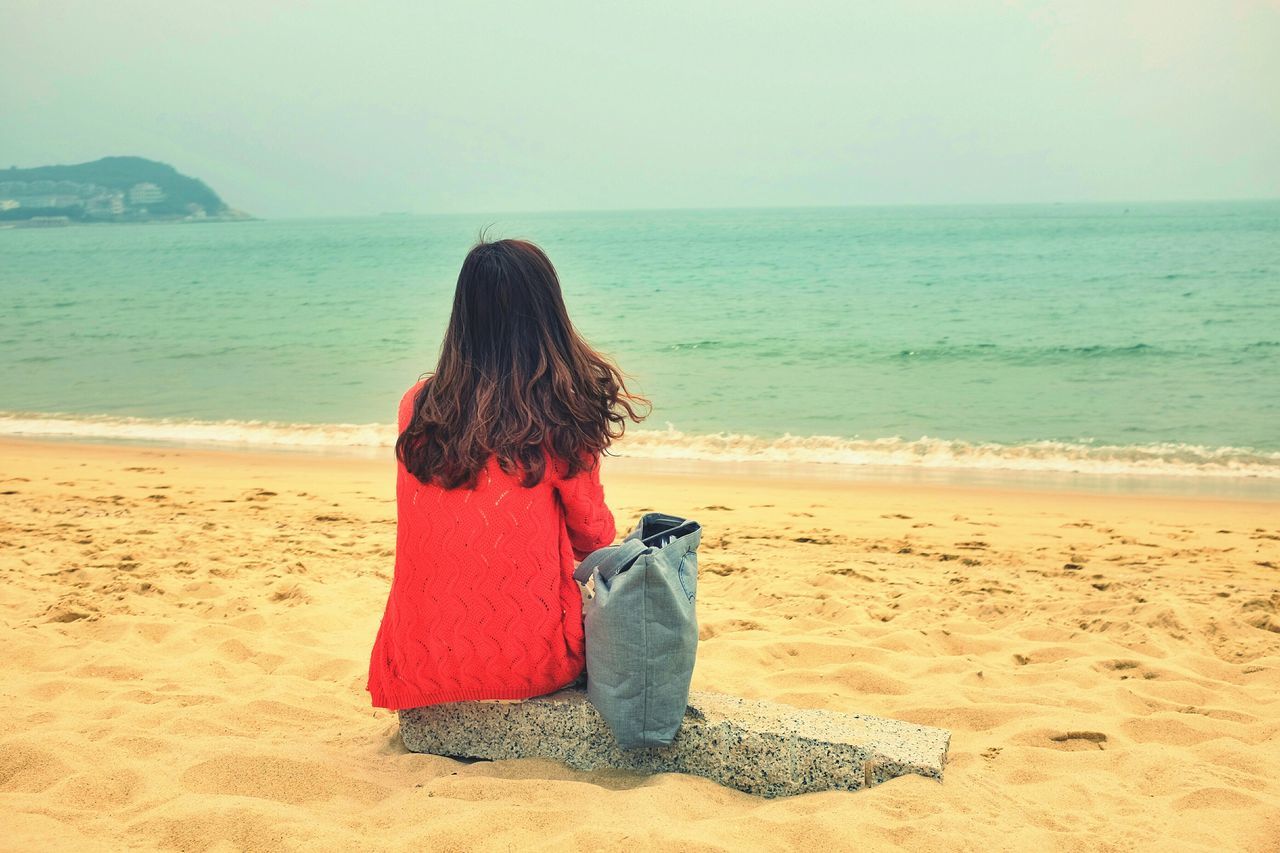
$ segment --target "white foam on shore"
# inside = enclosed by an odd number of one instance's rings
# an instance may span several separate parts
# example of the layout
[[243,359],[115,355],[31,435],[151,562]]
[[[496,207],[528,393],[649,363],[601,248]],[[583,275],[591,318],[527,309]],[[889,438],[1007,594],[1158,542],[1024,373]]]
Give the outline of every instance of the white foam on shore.
[[[1013,445],[956,441],[924,437],[912,440],[895,437],[874,439],[786,435],[775,439],[735,433],[690,434],[669,427],[665,430],[632,429],[610,451],[619,456],[648,459],[786,463],[821,463],[840,466],[869,466],[935,470],[1032,471],[1092,474],[1195,476],[1280,479],[1280,453],[1233,447],[1209,447],[1176,443],[1144,445],[1109,445],[1047,441]],[[326,424],[145,418],[114,416],[0,412],[0,436],[55,438],[91,441],[133,441],[173,445],[192,445],[323,452],[373,451],[394,446],[396,434],[393,424]]]
[[318,424],[228,420],[222,421],[94,415],[46,414],[15,412],[0,412],[0,436],[54,438],[117,441],[139,441],[165,444],[251,447],[274,449],[334,450],[389,447],[394,445],[396,435],[394,426],[383,424]]
[[641,430],[626,434],[624,454],[654,458],[784,462],[817,462],[841,465],[976,470],[1051,471],[1068,473],[1196,476],[1200,475],[1280,478],[1280,453],[1233,447],[1214,448],[1178,443],[1143,445],[1108,445],[1047,441],[1013,445],[971,442],[924,437],[910,441],[902,438],[853,439],[830,436],[791,436],[769,439],[749,435],[724,433],[693,435],[669,428],[665,431]]

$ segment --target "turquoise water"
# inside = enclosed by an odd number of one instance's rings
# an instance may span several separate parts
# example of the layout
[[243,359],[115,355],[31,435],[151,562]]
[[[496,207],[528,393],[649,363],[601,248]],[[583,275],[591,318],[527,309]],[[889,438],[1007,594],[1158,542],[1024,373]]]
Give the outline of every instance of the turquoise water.
[[618,448],[638,455],[916,465],[1280,475],[1280,201],[1255,203],[849,208],[406,217],[0,231],[0,365],[0,432],[318,446],[386,445],[399,394],[435,361],[460,263],[479,229],[536,240],[557,264],[574,324],[633,377],[632,387],[654,400],[653,416]]

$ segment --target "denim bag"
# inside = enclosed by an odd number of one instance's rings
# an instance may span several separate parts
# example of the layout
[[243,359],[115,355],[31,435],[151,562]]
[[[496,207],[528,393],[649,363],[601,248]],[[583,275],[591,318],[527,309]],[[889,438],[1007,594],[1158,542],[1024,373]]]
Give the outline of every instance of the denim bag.
[[698,548],[703,528],[695,521],[657,512],[645,514],[637,526],[620,544],[598,549],[587,556],[576,569],[574,577],[583,585],[594,576],[594,596],[585,595],[583,601],[588,699],[605,721],[622,749],[670,745],[679,729],[686,710],[698,639],[695,605]]

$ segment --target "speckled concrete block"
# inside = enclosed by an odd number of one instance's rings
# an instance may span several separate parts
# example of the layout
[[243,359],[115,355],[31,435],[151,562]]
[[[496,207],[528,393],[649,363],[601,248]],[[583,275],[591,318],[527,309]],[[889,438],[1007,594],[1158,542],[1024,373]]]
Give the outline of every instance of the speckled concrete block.
[[806,709],[712,693],[692,692],[680,732],[670,746],[622,751],[581,688],[565,690],[517,703],[461,702],[442,704],[400,711],[401,735],[408,749],[417,752],[488,759],[548,758],[581,770],[609,767],[645,773],[676,772],[704,776],[725,786],[770,798],[833,789],[855,790],[910,773],[941,780],[950,738],[949,731],[876,717]]

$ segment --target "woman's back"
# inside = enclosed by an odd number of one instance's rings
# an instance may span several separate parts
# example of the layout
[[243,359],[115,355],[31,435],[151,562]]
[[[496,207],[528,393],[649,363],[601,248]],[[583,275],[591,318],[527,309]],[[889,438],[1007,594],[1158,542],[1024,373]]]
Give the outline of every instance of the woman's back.
[[[584,667],[581,594],[572,576],[576,559],[611,543],[616,535],[615,519],[605,503],[598,464],[567,479],[565,462],[547,454],[546,474],[536,487],[522,487],[519,474],[503,472],[495,455],[481,472],[474,490],[422,484],[400,464],[397,477],[397,546],[393,584],[372,654],[368,687],[376,706],[395,709],[471,699],[524,698],[550,692],[575,680]],[[407,392],[400,404],[399,425],[403,432],[422,381]]]
[[570,322],[554,267],[539,247],[522,240],[482,241],[464,259],[436,371],[402,396],[398,416],[397,540],[394,578],[371,658],[368,686],[376,706],[397,709],[460,700],[525,698],[553,691],[574,681],[584,670],[581,594],[573,575],[575,560],[612,542],[617,532],[600,483],[600,457],[611,441],[621,436],[625,419],[640,420],[630,403],[647,401],[626,391],[621,372],[577,333]]

